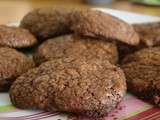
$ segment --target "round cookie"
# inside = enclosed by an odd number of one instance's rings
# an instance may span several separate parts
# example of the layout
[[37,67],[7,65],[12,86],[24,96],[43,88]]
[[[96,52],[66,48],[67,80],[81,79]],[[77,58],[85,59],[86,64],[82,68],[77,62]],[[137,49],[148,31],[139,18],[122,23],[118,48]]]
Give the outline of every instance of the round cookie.
[[159,65],[160,63],[159,59],[160,60],[159,56],[160,58],[160,54],[159,50],[160,52],[160,47],[154,47],[152,48],[146,48],[138,51],[132,54],[130,54],[123,59],[123,64],[129,63],[132,62],[142,62],[143,64],[150,65]]
[[11,48],[5,47],[0,47],[0,91],[7,91],[12,83],[16,78],[17,77],[28,70],[29,69],[33,67],[34,67],[34,63],[33,60],[32,60],[22,53],[17,51],[17,50]]
[[31,70],[21,76],[15,81],[10,90],[10,96],[12,103],[16,106],[20,108],[37,108],[49,111],[54,111],[74,113],[91,117],[97,117],[104,116],[117,106],[117,104],[121,101],[125,94],[126,90],[126,86],[125,77],[123,72],[120,68],[115,66],[111,64],[107,61],[103,61],[99,59],[86,59],[84,56],[80,59],[72,59],[64,58],[56,59],[43,63],[36,69]]
[[6,46],[16,48],[23,48],[30,47],[36,44],[37,43],[37,39],[27,30],[22,28],[15,27],[11,27],[4,25],[0,25],[0,46]]
[[156,46],[160,45],[160,22],[152,22],[150,23],[134,24],[133,25],[134,28],[137,33],[139,34],[141,42],[143,46],[143,47],[147,47]]
[[39,64],[46,61],[57,58],[71,58],[71,59],[75,58],[79,58],[83,56],[85,56],[89,59],[96,58],[104,60],[108,60],[112,63],[116,64],[118,61],[118,53],[117,48],[115,43],[108,42],[103,40],[94,39],[81,37],[74,35],[65,35],[67,36],[62,36],[48,40],[43,43],[39,47],[34,55],[34,59],[37,64]]
[[34,86],[37,84],[34,84],[34,81],[36,77],[40,76],[40,72],[38,75],[38,69],[36,68],[32,68],[34,69],[27,70],[29,71],[23,74],[19,77],[16,79],[19,79],[14,81],[14,82],[10,88],[9,95],[10,93],[11,102],[19,108],[26,108],[24,109],[31,108],[35,108],[38,106],[35,103],[35,98],[34,98],[35,96],[33,92]]
[[138,45],[139,43],[139,37],[137,33],[134,30],[132,26],[117,18],[109,14],[98,11],[92,10],[85,10],[83,11],[73,11],[70,16],[70,22],[71,30],[72,30],[76,33],[84,36],[88,36],[93,37],[100,38],[108,40],[117,40],[125,43],[131,45]]
[[157,105],[160,106],[160,86],[159,88],[160,82],[160,47],[157,47],[153,48],[149,48],[141,50],[135,53],[128,56],[124,59],[122,67],[125,73],[127,81],[127,87],[129,91],[130,91],[139,97],[144,99],[147,100],[148,100]]
[[40,8],[32,11],[25,15],[21,22],[21,24],[20,26],[29,30],[40,39],[43,40],[54,37],[60,35],[72,32],[69,29],[68,22],[68,18],[67,18],[70,11],[69,9],[53,8]]

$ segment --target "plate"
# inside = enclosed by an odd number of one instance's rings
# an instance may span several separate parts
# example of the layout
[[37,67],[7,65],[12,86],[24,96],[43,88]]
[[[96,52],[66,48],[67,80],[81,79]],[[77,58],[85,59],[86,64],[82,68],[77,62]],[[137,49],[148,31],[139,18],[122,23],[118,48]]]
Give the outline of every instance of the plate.
[[[93,119],[86,118],[79,116],[79,117],[71,115],[72,114],[67,114],[47,112],[36,110],[21,110],[16,108],[11,104],[8,93],[0,93],[0,120],[91,120]],[[99,120],[111,120],[115,119],[122,120],[126,119],[133,120],[138,120],[143,118],[144,120],[153,119],[160,119],[160,109],[153,106],[143,101],[128,93],[116,109],[111,112],[108,116],[101,119]],[[123,11],[119,11],[110,9],[94,8],[95,9],[108,13],[109,13],[120,18],[129,23],[134,23],[151,22],[160,21],[160,18],[155,16],[150,16],[133,13]],[[17,23],[9,23],[9,25],[17,25]]]

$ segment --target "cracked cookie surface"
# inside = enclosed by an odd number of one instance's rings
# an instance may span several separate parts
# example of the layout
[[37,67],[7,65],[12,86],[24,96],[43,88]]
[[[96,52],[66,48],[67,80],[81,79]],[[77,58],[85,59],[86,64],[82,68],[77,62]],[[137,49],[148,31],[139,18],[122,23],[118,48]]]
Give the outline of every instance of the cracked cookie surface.
[[22,28],[15,27],[11,27],[4,25],[0,25],[0,46],[6,46],[16,48],[23,48],[30,47],[36,44],[37,43],[37,39],[27,30]]
[[91,37],[104,39],[109,40],[117,40],[125,43],[131,45],[138,45],[139,43],[139,37],[137,33],[134,30],[132,26],[117,18],[109,14],[98,11],[92,10],[85,10],[83,11],[73,11],[70,16],[70,22],[71,30],[72,30],[76,33],[85,36],[89,36]]
[[8,90],[10,86],[16,78],[17,77],[28,70],[29,69],[33,67],[34,67],[34,63],[33,60],[32,60],[22,53],[17,51],[17,50],[11,48],[5,47],[0,47],[0,91],[6,91]]
[[98,59],[91,59],[89,60],[84,57],[80,59],[69,59],[65,58],[55,59],[51,61],[46,62],[42,64],[37,68],[29,71],[21,76],[15,81],[10,90],[10,95],[12,103],[16,106],[20,108],[37,108],[49,111],[71,112],[72,113],[79,114],[91,117],[98,117],[106,115],[110,111],[117,106],[117,104],[121,101],[125,94],[126,90],[126,86],[125,77],[123,72],[120,68],[115,66],[111,64],[107,61],[103,61]]
[[88,59],[97,58],[103,60],[109,60],[111,63],[116,64],[118,61],[118,54],[117,47],[115,43],[108,42],[104,40],[93,39],[89,38],[80,37],[75,35],[68,35],[64,36],[61,36],[56,38],[50,39],[41,44],[37,50],[34,55],[34,59],[37,64],[39,64],[46,61],[58,58],[72,58],[70,59],[76,58],[87,57]]
[[32,33],[39,39],[44,40],[50,38],[52,38],[56,36],[72,32],[69,29],[68,22],[68,18],[67,18],[70,11],[69,9],[55,8],[40,8],[32,11],[25,15],[21,22],[21,27],[28,29]]
[[160,106],[160,86],[159,88],[160,82],[160,47],[155,47],[153,48],[149,48],[143,49],[139,51],[127,56],[123,61],[123,63],[122,67],[126,76],[127,82],[127,87],[129,91],[130,91],[139,97],[150,101],[158,106]]

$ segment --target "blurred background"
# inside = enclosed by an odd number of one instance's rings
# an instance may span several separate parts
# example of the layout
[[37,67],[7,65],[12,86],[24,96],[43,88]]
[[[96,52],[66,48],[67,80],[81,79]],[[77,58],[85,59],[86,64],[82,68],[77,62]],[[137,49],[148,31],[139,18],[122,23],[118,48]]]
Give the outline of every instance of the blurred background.
[[28,12],[35,8],[44,7],[56,7],[60,6],[64,7],[81,8],[81,9],[86,8],[93,8],[97,7],[110,8],[119,10],[123,10],[133,12],[151,15],[158,16],[160,16],[160,0],[0,0],[0,16],[1,16],[0,20],[0,24],[5,24],[9,22],[14,22],[18,21]]

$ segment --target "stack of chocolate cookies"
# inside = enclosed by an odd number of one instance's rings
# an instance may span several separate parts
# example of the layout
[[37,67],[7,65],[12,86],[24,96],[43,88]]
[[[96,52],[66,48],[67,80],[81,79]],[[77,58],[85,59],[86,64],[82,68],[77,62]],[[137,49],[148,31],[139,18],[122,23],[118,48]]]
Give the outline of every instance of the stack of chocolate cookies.
[[[44,9],[37,9],[27,14],[23,19],[20,26],[32,32],[38,39],[41,43],[33,54],[33,59],[38,67],[30,70],[28,72],[17,78],[11,87],[10,92],[11,101],[16,106],[20,108],[35,108],[52,111],[68,112],[83,115],[90,117],[100,117],[106,115],[117,106],[123,98],[126,92],[126,81],[124,73],[117,65],[119,58],[116,42],[124,42],[127,44],[136,45],[139,41],[139,36],[130,25],[110,15],[98,11],[88,10],[64,10],[62,13],[62,9],[42,8]],[[135,41],[132,40],[134,36]]]
[[[148,39],[142,35],[141,24],[133,26],[109,14],[94,10],[79,10],[55,8],[39,8],[30,12],[22,19],[19,27],[0,26],[0,39],[1,43],[0,52],[0,64],[4,69],[0,71],[0,90],[4,90],[6,91],[10,88],[9,92],[12,104],[21,109],[41,109],[47,111],[73,113],[78,115],[82,115],[90,117],[101,117],[106,115],[114,109],[121,101],[125,95],[127,89],[136,95],[152,101],[157,104],[159,103],[159,89],[158,84],[160,80],[159,73],[160,58],[159,47],[147,48],[145,47],[158,46],[158,39]],[[28,47],[34,47],[35,50],[32,53],[33,60],[22,53],[21,48],[25,49]],[[150,96],[146,96],[146,92],[151,92]],[[3,60],[7,58],[7,62]],[[136,89],[137,86],[140,89]]]

